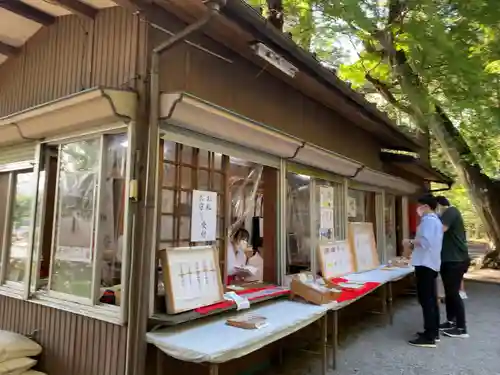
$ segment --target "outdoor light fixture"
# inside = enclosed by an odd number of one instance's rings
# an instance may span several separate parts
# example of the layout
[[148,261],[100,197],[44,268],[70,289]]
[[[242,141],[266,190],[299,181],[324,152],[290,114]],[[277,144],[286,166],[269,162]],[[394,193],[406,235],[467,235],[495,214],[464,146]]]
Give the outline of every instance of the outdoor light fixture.
[[292,78],[296,75],[299,70],[293,65],[281,56],[259,41],[255,43],[251,44],[251,49],[252,48],[256,55],[260,57],[266,61]]

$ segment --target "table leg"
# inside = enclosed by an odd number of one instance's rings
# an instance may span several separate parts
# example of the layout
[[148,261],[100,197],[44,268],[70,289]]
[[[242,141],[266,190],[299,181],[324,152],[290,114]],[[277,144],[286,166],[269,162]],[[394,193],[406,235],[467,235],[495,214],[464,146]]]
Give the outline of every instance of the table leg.
[[322,318],[321,331],[321,343],[322,363],[322,375],[327,375],[328,369],[328,313],[325,313],[323,319]]
[[336,368],[336,361],[338,346],[338,310],[334,310],[333,312],[332,327],[332,369],[335,370]]
[[219,371],[219,369],[218,364],[210,364],[209,367],[209,375],[218,375]]
[[162,350],[156,349],[156,375],[161,375],[161,374],[163,371],[163,363],[162,358],[163,352],[160,351]]
[[383,314],[385,316],[387,313],[387,302],[388,298],[387,296],[388,292],[387,283],[380,288],[381,290],[381,295],[382,293],[381,300],[382,305],[381,308],[381,314]]
[[278,344],[279,348],[278,355],[278,362],[279,366],[282,366],[283,364],[283,346],[282,339]]
[[388,292],[387,293],[387,303],[388,307],[389,323],[391,325],[393,325],[394,312],[393,305],[393,295],[392,282],[389,282],[387,285]]

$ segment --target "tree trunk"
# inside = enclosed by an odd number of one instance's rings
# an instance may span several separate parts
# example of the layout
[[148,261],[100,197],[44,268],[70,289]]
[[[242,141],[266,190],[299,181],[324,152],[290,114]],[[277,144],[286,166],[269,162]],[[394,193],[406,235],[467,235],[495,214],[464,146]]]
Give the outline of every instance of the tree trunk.
[[496,250],[493,250],[486,254],[485,258],[483,260],[482,264],[482,268],[496,269],[500,269],[500,249],[497,248]]
[[500,249],[500,197],[500,184],[492,180],[482,172],[481,168],[465,140],[435,99],[430,96],[426,88],[422,83],[419,76],[412,68],[408,62],[404,52],[396,48],[392,34],[388,32],[378,32],[375,36],[388,53],[393,74],[398,79],[402,90],[410,99],[410,114],[414,120],[424,128],[428,127],[434,135],[455,167],[462,181],[469,191],[471,199],[487,230],[496,249]]
[[[410,106],[403,109],[419,124],[422,130],[432,132],[455,167],[462,181],[469,191],[470,196],[478,214],[479,214],[496,249],[500,250],[500,188],[500,184],[492,180],[482,172],[482,170],[467,143],[440,106],[438,100],[432,98],[417,72],[413,70],[406,57],[405,52],[397,49],[393,33],[388,28],[375,31],[372,35],[379,42],[383,49],[382,55],[389,59],[389,65],[392,70],[392,75],[398,80],[402,90],[410,100]],[[284,23],[283,0],[267,0],[269,13],[268,21],[282,32]],[[395,23],[402,15],[404,3],[394,0],[389,3],[389,14],[388,25]]]
[[284,10],[282,0],[267,0],[268,10],[269,15],[268,16],[268,21],[275,27],[279,30],[283,32],[284,20]]

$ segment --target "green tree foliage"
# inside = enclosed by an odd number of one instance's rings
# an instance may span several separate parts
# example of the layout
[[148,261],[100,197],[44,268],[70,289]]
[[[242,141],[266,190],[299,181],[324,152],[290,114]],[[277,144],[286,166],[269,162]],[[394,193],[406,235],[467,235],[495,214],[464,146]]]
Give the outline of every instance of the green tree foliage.
[[15,204],[13,211],[13,223],[14,229],[18,229],[20,227],[24,225],[29,225],[29,221],[32,205],[33,200],[31,196],[20,195],[16,197]]
[[[348,60],[349,56],[349,52],[342,46],[337,37],[336,33],[331,31],[338,29],[337,21],[327,16],[323,17],[322,13],[318,11],[322,2],[315,0],[282,0],[285,16],[283,31],[291,36],[296,43],[302,48],[315,54],[318,60],[332,67],[339,67],[341,63]],[[268,0],[247,0],[247,3],[259,11],[264,17],[269,18],[269,11]]]
[[289,16],[293,21],[288,30],[299,45],[317,54],[318,58],[338,69],[337,74],[372,100],[409,131],[430,133],[433,139],[431,154],[433,163],[456,176],[462,181],[450,194],[453,201],[458,205],[475,228],[480,227],[465,193],[470,192],[479,214],[495,241],[500,245],[500,205],[494,201],[497,184],[492,180],[500,174],[500,8],[496,0],[456,0],[452,2],[440,0],[283,0],[285,26]]
[[[453,185],[451,190],[442,192],[450,201],[454,205],[460,210],[464,218],[466,228],[469,238],[474,239],[487,240],[487,232],[471,201],[467,188],[462,183],[458,182]],[[459,181],[453,166],[446,157],[439,145],[435,139],[431,139],[431,159],[432,163],[435,167],[449,176]],[[437,184],[433,184],[432,188],[437,189],[442,188],[442,185]]]

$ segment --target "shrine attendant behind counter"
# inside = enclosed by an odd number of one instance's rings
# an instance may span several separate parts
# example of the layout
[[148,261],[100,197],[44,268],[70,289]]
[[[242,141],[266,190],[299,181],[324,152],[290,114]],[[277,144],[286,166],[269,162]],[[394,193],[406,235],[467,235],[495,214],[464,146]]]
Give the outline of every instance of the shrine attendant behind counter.
[[228,277],[227,281],[227,285],[229,285],[236,281],[243,281],[247,273],[242,272],[236,267],[244,267],[247,263],[247,258],[245,252],[248,246],[248,242],[250,237],[249,232],[243,228],[239,228],[232,236],[228,244],[227,253],[227,273]]

